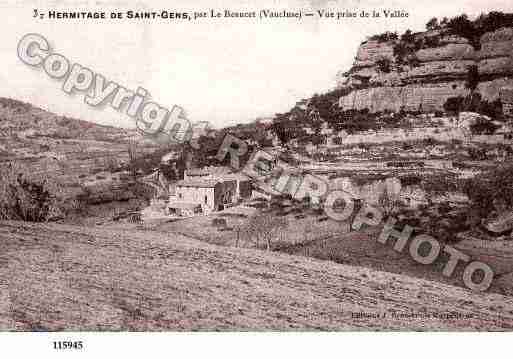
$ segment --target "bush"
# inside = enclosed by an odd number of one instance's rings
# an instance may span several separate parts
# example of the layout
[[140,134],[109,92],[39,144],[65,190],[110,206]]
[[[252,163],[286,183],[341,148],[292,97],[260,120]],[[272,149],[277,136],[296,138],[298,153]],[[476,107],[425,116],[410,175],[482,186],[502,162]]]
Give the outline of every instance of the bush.
[[0,182],[0,219],[5,220],[20,220],[34,222],[44,222],[62,217],[73,206],[75,202],[66,203],[66,202],[58,184],[54,181],[52,181],[47,178],[37,179],[29,176],[30,171],[26,168],[15,163],[11,163],[0,167],[2,175]]
[[409,186],[418,185],[422,182],[422,178],[419,175],[413,174],[409,175],[406,175],[399,178],[400,181],[402,186]]
[[450,113],[458,113],[462,111],[463,110],[463,106],[464,98],[460,96],[458,97],[452,97],[447,99],[443,106],[446,111]]
[[393,49],[394,57],[395,58],[397,63],[399,64],[403,64],[405,59],[410,53],[409,49],[408,48],[403,42],[398,42],[400,43],[395,44]]
[[381,34],[380,34],[370,37],[370,40],[381,42],[393,41],[398,39],[398,34],[395,32],[386,32]]
[[474,91],[477,87],[479,83],[480,79],[479,73],[477,65],[472,65],[468,67],[468,69],[466,83],[466,87],[471,90]]
[[390,59],[386,58],[381,58],[376,61],[376,64],[379,70],[384,73],[390,73],[391,71],[391,63]]
[[415,37],[410,29],[409,29],[405,31],[405,32],[401,37],[401,42],[406,43],[412,43],[415,41]]
[[474,178],[467,181],[464,186],[464,191],[472,202],[473,208],[481,218],[486,218],[493,214],[499,207],[513,209],[513,165],[509,164],[490,170]]
[[227,227],[227,223],[226,219],[222,218],[214,218],[212,221],[212,225],[216,227]]
[[500,100],[499,99],[493,102],[489,102],[485,100],[481,101],[477,109],[477,112],[481,114],[485,115],[495,120],[499,120],[502,119],[503,115],[503,106]]
[[440,26],[437,18],[435,17],[431,18],[433,19],[428,20],[430,21],[426,24],[426,29],[429,30],[436,30],[440,28]]
[[469,156],[471,160],[487,160],[486,150],[482,148],[476,148],[472,147],[468,149]]
[[473,44],[475,44],[477,35],[476,30],[473,23],[469,20],[466,14],[461,15],[454,18],[449,21],[448,26],[452,34],[458,35],[467,39]]
[[441,40],[440,36],[431,36],[426,38],[424,43],[423,47],[428,48],[436,48],[440,46],[440,42]]
[[[456,114],[463,111],[469,111],[478,113],[489,117],[495,120],[501,120],[503,117],[503,107],[501,101],[497,100],[492,103],[482,99],[482,96],[478,93],[473,93],[465,97],[460,96],[458,97],[452,97],[447,99],[443,106],[445,111],[449,113]],[[467,86],[473,86],[476,85],[472,83],[471,76],[467,80]]]
[[458,192],[461,188],[461,184],[459,180],[454,175],[444,174],[436,174],[425,177],[422,182],[422,186],[425,191],[429,194],[436,197],[446,197],[452,192]]
[[490,135],[494,133],[499,127],[499,126],[486,119],[482,118],[479,118],[476,122],[470,126],[471,133],[475,135],[486,134],[486,135]]

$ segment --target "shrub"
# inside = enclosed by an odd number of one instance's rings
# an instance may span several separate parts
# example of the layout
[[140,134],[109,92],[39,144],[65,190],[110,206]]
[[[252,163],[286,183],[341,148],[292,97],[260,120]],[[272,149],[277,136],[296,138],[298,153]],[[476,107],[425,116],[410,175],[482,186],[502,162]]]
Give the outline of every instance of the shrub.
[[488,120],[480,117],[475,123],[470,126],[471,133],[475,135],[478,134],[483,134],[490,135],[494,133],[499,127],[499,126]]
[[431,137],[429,137],[422,140],[422,142],[423,146],[427,147],[428,146],[434,146],[439,143],[438,142],[438,141]]
[[458,113],[462,111],[463,107],[464,98],[460,96],[458,97],[452,97],[447,99],[443,106],[446,111],[450,113]]
[[227,223],[226,219],[222,218],[214,218],[212,221],[212,225],[216,227],[227,227]]
[[446,174],[436,174],[434,175],[425,177],[422,182],[422,187],[429,195],[437,197],[447,197],[451,192],[455,192],[460,190],[461,184],[456,177]]
[[481,114],[485,115],[495,120],[500,120],[503,116],[503,106],[500,100],[499,99],[493,102],[489,102],[485,100],[481,101],[477,109],[477,112]]
[[284,230],[288,227],[288,223],[285,218],[273,216],[265,213],[256,213],[251,216],[243,229],[243,231],[250,240],[255,240],[257,249],[260,245],[260,241],[264,241],[266,244],[267,250],[271,250],[272,242],[278,233]]
[[380,195],[378,199],[378,203],[380,208],[382,209],[385,219],[391,216],[392,215],[397,214],[398,209],[400,205],[400,200],[398,196],[392,195],[386,190],[384,190]]
[[479,84],[480,78],[477,65],[472,65],[468,67],[468,69],[466,83],[466,87],[473,91],[476,89],[478,84]]
[[470,42],[475,48],[479,48],[479,34],[476,30],[473,23],[469,20],[467,14],[463,14],[450,20],[447,26],[452,34],[460,36],[465,38],[469,40]]
[[370,37],[370,40],[381,42],[393,41],[398,39],[398,34],[395,32],[388,32],[387,30],[387,32]]
[[487,160],[486,150],[481,148],[476,148],[472,147],[468,149],[469,156],[471,160]]
[[380,71],[384,73],[390,73],[391,71],[391,63],[390,59],[386,58],[381,58],[376,61],[376,64]]
[[394,58],[395,58],[397,63],[402,64],[403,64],[405,59],[409,54],[410,53],[407,47],[403,42],[399,42],[394,46],[393,50]]
[[408,57],[408,63],[411,67],[415,68],[420,66],[420,60],[415,56],[417,55],[413,55]]
[[422,47],[431,48],[435,48],[440,46],[440,42],[441,40],[440,36],[430,36],[425,39],[424,46]]
[[513,165],[507,164],[495,169],[489,170],[474,178],[467,181],[464,186],[464,191],[472,202],[473,208],[481,218],[486,218],[493,214],[498,208],[498,203],[503,208],[513,209]]
[[434,18],[430,19],[426,25],[426,29],[429,30],[436,30],[440,28],[440,26],[437,18],[436,17],[432,17]]
[[61,217],[74,205],[74,202],[66,203],[61,188],[57,183],[46,178],[34,178],[29,175],[30,171],[26,168],[15,163],[10,163],[1,167],[2,176],[0,180],[0,219],[7,220],[19,220],[35,222],[44,222]]
[[418,185],[422,182],[422,178],[419,175],[413,174],[409,175],[406,175],[399,178],[400,181],[402,186],[409,186]]
[[409,29],[405,31],[405,32],[401,37],[401,42],[408,43],[413,43],[415,39],[415,38],[412,31]]
[[[483,100],[481,95],[476,92],[464,97],[461,96],[448,98],[443,106],[445,111],[449,113],[457,114],[462,111],[467,111],[476,112],[489,117],[495,120],[501,120],[503,117],[503,107],[501,102],[499,99],[493,102],[490,102]],[[467,80],[467,86],[475,86],[471,79],[471,75]]]
[[486,15],[484,14],[473,22],[468,19],[467,15],[464,14],[456,17],[447,22],[447,26],[450,32],[468,39],[473,46],[478,50],[480,49],[480,37],[487,32],[492,32],[503,27],[513,27],[513,14],[505,14],[501,12],[493,11]]

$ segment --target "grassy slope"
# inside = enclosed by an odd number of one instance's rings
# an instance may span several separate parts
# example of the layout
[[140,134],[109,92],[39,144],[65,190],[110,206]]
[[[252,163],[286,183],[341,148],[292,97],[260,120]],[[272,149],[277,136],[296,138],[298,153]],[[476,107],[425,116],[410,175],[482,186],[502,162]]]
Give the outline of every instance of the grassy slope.
[[[325,329],[329,330],[430,329],[500,330],[513,328],[513,299],[494,294],[474,294],[460,288],[409,277],[281,254],[250,250],[218,247],[183,237],[139,231],[116,231],[60,225],[39,225],[4,221],[0,226],[0,330],[200,330]],[[408,320],[391,318],[391,312],[456,312],[472,314],[473,318],[463,320],[449,319]],[[353,319],[350,312],[389,313],[388,318],[372,319]]]
[[[409,253],[409,243],[400,254],[393,249],[396,239],[390,238],[386,244],[381,244],[377,239],[382,230],[382,226],[375,228],[366,228],[362,230],[341,235],[336,235],[329,238],[310,241],[283,248],[283,252],[296,255],[302,255],[320,259],[324,259],[355,266],[364,266],[378,270],[394,273],[401,273],[406,275],[453,285],[464,287],[462,279],[464,265],[460,264],[450,278],[443,276],[442,272],[448,260],[448,255],[442,254],[432,265],[426,265],[415,262]],[[448,244],[469,256],[472,260],[481,261],[490,265],[496,276],[489,291],[501,294],[511,292],[511,282],[509,285],[500,280],[501,276],[513,272],[513,243],[509,241],[498,241],[465,240]]]

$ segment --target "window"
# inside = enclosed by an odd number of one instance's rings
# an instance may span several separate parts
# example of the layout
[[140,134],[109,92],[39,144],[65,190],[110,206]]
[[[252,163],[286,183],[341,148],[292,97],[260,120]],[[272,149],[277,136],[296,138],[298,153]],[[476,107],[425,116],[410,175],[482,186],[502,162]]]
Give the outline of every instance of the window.
[[178,196],[181,200],[182,198],[182,193],[179,193]]
[[208,202],[208,197],[206,196],[204,196],[204,201],[206,205]]

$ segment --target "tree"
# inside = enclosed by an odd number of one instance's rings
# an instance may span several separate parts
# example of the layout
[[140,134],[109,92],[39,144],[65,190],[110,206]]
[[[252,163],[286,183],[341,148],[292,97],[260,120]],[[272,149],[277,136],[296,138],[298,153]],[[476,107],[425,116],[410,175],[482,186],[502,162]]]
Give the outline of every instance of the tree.
[[431,18],[426,25],[426,29],[432,31],[432,30],[436,30],[440,28],[438,21],[439,20],[435,17]]
[[44,222],[64,216],[72,204],[69,198],[65,198],[64,193],[56,178],[49,178],[47,174],[40,176],[34,176],[29,168],[14,162],[4,165],[0,165],[0,172],[3,174],[0,177],[0,220],[18,220],[34,222]]
[[479,83],[480,79],[480,78],[477,65],[472,65],[468,67],[467,77],[465,85],[467,88],[471,90],[472,94],[476,89]]
[[455,176],[446,174],[436,174],[438,175],[429,176],[423,179],[422,186],[425,191],[429,201],[433,202],[437,198],[441,198],[448,201],[451,193],[456,192],[460,189],[460,184]]
[[235,247],[239,247],[240,240],[240,236],[241,234],[244,230],[244,226],[240,224],[238,224],[233,226],[233,229],[236,234],[235,243]]
[[460,36],[468,39],[471,44],[476,48],[479,46],[479,32],[477,32],[472,21],[469,20],[467,14],[463,14],[450,20],[447,26],[452,34]]
[[470,127],[470,131],[471,131],[473,135],[478,135],[482,134],[491,135],[499,128],[499,126],[494,124],[493,122],[481,117],[479,117]]
[[[472,202],[473,208],[479,217],[486,218],[492,215],[494,211],[503,211],[506,209],[513,210],[513,165],[509,164],[504,165],[487,171],[467,181],[463,189]],[[497,207],[499,203],[501,208]]]
[[128,145],[129,166],[129,170],[134,180],[135,179],[137,175],[137,151],[136,142],[134,141],[130,141]]
[[446,111],[451,113],[455,113],[457,114],[463,110],[463,106],[464,98],[460,96],[458,97],[452,97],[447,99],[443,106]]
[[379,197],[378,201],[379,207],[383,210],[383,214],[384,218],[387,218],[394,214],[397,210],[400,205],[400,200],[398,196],[394,194],[389,193],[389,191],[386,187],[385,189],[381,194]]
[[255,241],[258,248],[261,240],[265,242],[267,250],[271,251],[271,245],[273,240],[280,230],[285,229],[288,225],[287,220],[283,217],[274,216],[269,213],[257,213],[250,217],[244,231],[248,238]]
[[390,73],[391,71],[391,63],[390,59],[386,58],[387,57],[382,57],[376,61],[376,64],[381,72],[386,73]]

